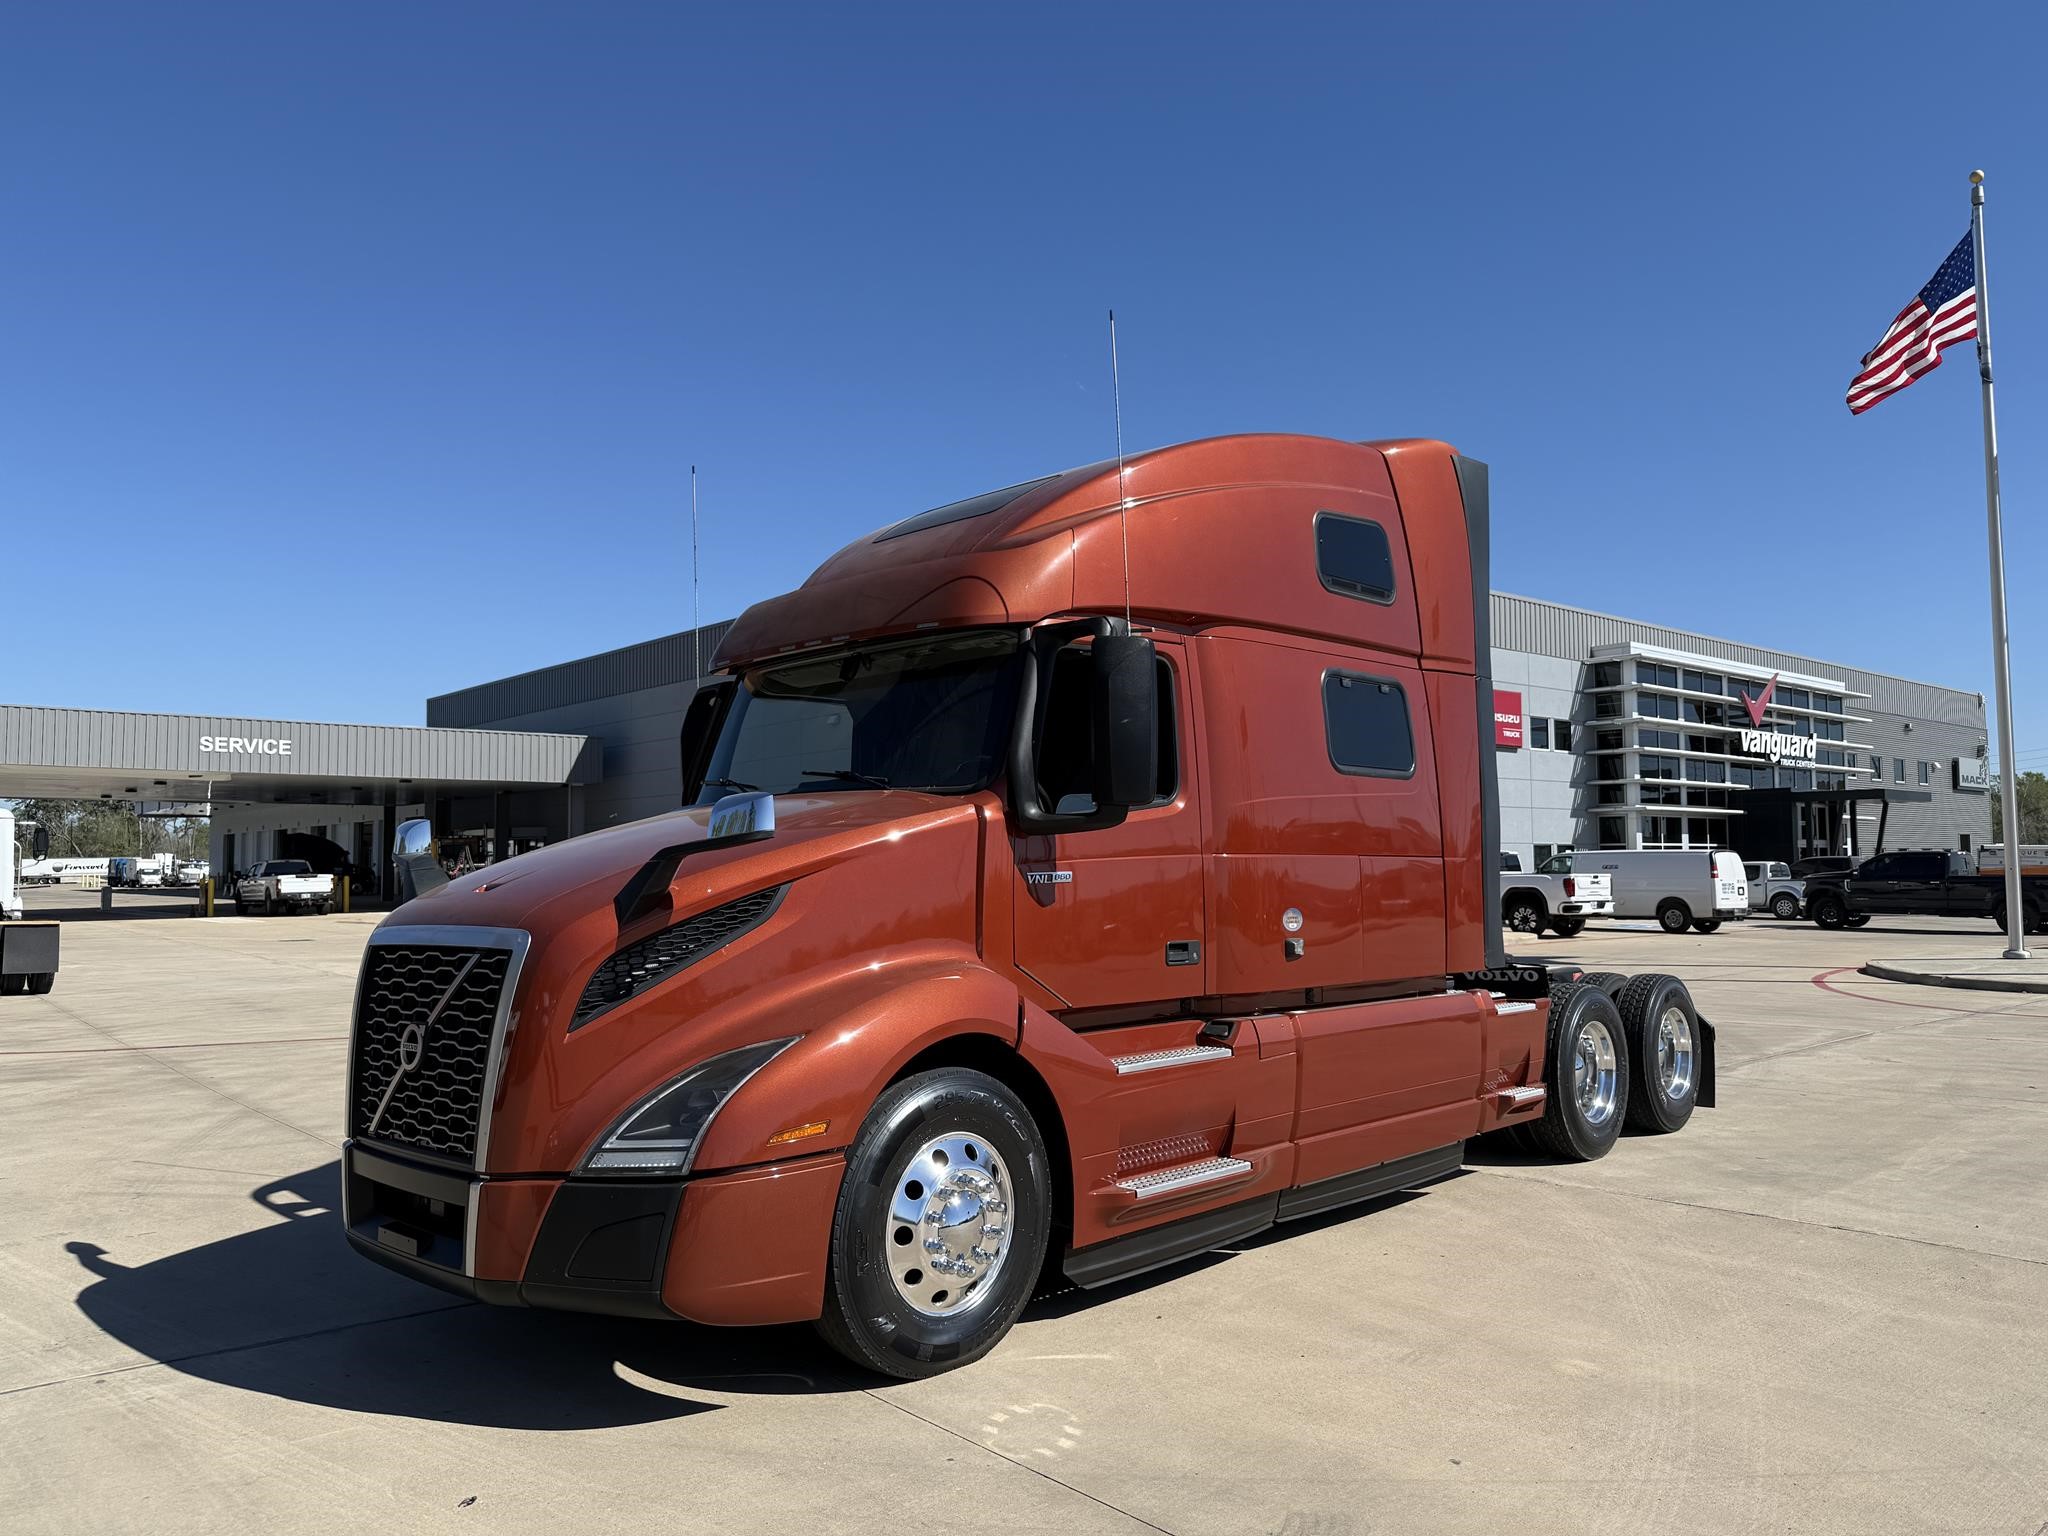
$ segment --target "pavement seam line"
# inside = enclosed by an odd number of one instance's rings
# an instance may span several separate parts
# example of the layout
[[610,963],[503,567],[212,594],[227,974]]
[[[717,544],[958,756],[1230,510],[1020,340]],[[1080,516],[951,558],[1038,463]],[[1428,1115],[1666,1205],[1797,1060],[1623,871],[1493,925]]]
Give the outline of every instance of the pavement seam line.
[[900,1403],[880,1395],[876,1389],[862,1389],[862,1394],[958,1440],[963,1444],[988,1455],[1008,1465],[1019,1467],[1045,1480],[1162,1536],[1176,1536],[1168,1528],[1158,1525],[1072,1484],[1055,1477],[1039,1466],[1008,1457],[946,1425],[931,1419]]
[[[1960,1245],[1870,1229],[1666,1197],[1546,1178],[1533,1174],[1507,1174],[1512,1178],[1522,1178],[1554,1188],[1721,1214],[1725,1214],[1914,1245],[1984,1259],[2048,1268],[2048,1260],[1964,1247]],[[1467,1171],[1500,1174],[1500,1168],[1467,1165]]]
[[315,1132],[294,1124],[243,1100],[225,1090],[191,1075],[172,1062],[155,1055],[153,1047],[132,1044],[61,1003],[56,1003],[57,1010],[76,1022],[127,1051],[137,1054],[206,1092],[215,1095],[284,1129],[307,1137],[327,1147],[339,1150],[340,1144]]

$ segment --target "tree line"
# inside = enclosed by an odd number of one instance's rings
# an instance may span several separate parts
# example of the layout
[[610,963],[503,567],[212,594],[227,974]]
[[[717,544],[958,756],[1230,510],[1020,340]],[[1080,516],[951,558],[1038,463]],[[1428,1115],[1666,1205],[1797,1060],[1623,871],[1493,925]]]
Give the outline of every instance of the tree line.
[[138,816],[134,806],[119,801],[40,799],[20,799],[7,802],[17,820],[17,839],[26,847],[30,835],[25,823],[37,823],[48,831],[51,857],[147,856],[168,853],[186,860],[205,860],[209,849],[209,820],[204,817],[160,818]]

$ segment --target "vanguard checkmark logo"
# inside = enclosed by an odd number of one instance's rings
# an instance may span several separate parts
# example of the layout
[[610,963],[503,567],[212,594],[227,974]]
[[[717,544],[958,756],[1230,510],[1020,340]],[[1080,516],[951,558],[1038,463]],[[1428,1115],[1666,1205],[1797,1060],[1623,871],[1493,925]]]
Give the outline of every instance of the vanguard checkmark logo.
[[1753,727],[1761,728],[1763,716],[1773,697],[1779,676],[1775,673],[1759,696],[1752,698],[1749,694],[1738,689],[1738,693],[1749,715]]

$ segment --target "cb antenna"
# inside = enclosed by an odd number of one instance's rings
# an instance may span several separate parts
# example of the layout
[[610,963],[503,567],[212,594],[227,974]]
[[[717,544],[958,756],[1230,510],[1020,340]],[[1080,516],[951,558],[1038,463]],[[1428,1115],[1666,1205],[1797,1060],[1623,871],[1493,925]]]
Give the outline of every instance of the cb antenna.
[[1120,537],[1122,548],[1123,582],[1126,605],[1126,628],[1131,624],[1131,601],[1128,542],[1128,498],[1125,493],[1125,468],[1121,433],[1120,382],[1114,311],[1112,307],[1108,313],[1112,359],[1112,381],[1117,463],[1117,484],[1119,504]]
[[693,660],[692,689],[693,697],[701,681],[701,622],[699,596],[699,566],[698,539],[699,517],[697,467],[692,463],[691,472],[692,523],[691,532],[692,621]]

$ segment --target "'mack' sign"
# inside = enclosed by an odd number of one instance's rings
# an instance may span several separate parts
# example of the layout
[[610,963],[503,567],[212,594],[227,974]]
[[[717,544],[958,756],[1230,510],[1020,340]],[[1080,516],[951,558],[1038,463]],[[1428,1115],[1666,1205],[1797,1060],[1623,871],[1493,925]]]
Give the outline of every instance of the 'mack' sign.
[[1740,732],[1743,752],[1767,757],[1774,764],[1787,761],[1816,762],[1817,737],[1773,731],[1745,728]]

